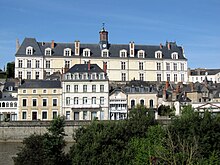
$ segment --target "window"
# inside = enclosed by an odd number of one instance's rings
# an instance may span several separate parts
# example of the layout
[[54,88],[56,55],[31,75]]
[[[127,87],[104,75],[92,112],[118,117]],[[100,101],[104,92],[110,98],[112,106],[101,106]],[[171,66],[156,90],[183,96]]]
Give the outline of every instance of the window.
[[181,81],[184,82],[184,74],[181,74]]
[[70,85],[66,85],[66,92],[70,92]]
[[104,92],[104,85],[100,85],[100,92]]
[[66,48],[65,50],[64,48],[64,56],[71,56],[71,49],[70,48]]
[[120,53],[120,57],[124,58],[127,57],[127,50],[121,50]]
[[131,100],[131,108],[134,108],[135,106],[135,100]]
[[37,99],[32,99],[32,106],[35,106],[33,107],[37,106]]
[[126,63],[125,62],[121,62],[121,70],[125,70],[126,68]]
[[108,57],[109,56],[109,52],[106,48],[105,50],[102,50],[102,57]]
[[100,97],[100,105],[104,105],[104,97]]
[[151,98],[150,102],[149,100],[150,108],[153,108],[154,104],[153,100]]
[[55,89],[54,88],[53,93],[57,93],[57,90]]
[[175,52],[171,54],[171,58],[174,59],[178,59],[178,53]]
[[66,105],[70,105],[70,97],[66,97]]
[[78,91],[78,85],[74,85],[74,92],[77,93]]
[[83,92],[87,92],[87,85],[83,85]]
[[5,102],[3,102],[2,105],[2,107],[5,107]]
[[161,70],[161,63],[157,63],[157,70]]
[[177,74],[174,74],[174,82],[177,82]]
[[161,74],[157,74],[157,81],[160,82],[161,80]]
[[142,98],[140,101],[140,105],[144,105],[144,100]]
[[21,68],[22,68],[23,62],[22,60],[18,60],[18,67]]
[[23,90],[22,93],[26,93],[26,90]]
[[11,101],[10,106],[11,107],[13,107],[13,103]]
[[83,111],[83,120],[87,120],[87,111]]
[[177,71],[177,63],[173,63],[173,67],[174,71]]
[[78,105],[78,102],[79,98],[78,97],[74,97],[74,105]]
[[69,120],[70,120],[70,111],[66,111],[66,119]]
[[143,70],[143,62],[139,62],[139,70]]
[[43,102],[43,106],[47,106],[47,99],[43,99],[42,102]]
[[43,93],[47,93],[47,90],[45,89],[43,89]]
[[40,68],[40,61],[38,60],[36,60],[35,66],[36,68]]
[[65,61],[65,68],[68,68],[69,70],[70,66],[70,61]]
[[170,71],[170,63],[166,63],[166,70],[169,71]]
[[26,48],[26,55],[32,55],[33,53],[33,48],[30,46]]
[[27,72],[27,79],[31,79],[31,72]]
[[92,92],[96,92],[96,85],[92,85]]
[[57,99],[53,99],[53,106],[57,106],[58,104]]
[[90,49],[87,48],[83,50],[83,56],[86,57],[90,57]]
[[28,112],[24,111],[22,113],[22,119],[27,119],[27,113]]
[[49,69],[50,67],[50,61],[46,61],[46,68]]
[[52,114],[52,118],[54,119],[58,117],[58,115],[57,111],[53,111]]
[[39,79],[39,72],[35,72],[35,79]]
[[32,92],[32,93],[36,93],[36,92],[35,88]]
[[87,97],[83,97],[83,104],[87,104]]
[[46,76],[50,76],[50,72],[46,72]]
[[158,59],[162,58],[162,52],[160,51],[156,51],[155,54],[155,58],[160,58]]
[[144,81],[144,74],[142,73],[141,72],[139,76],[141,81]]
[[122,78],[121,76],[122,80],[122,81],[126,81],[126,73],[123,73],[121,74]]
[[181,63],[181,71],[184,71],[184,63]]
[[51,48],[46,48],[45,50],[45,54],[46,56],[50,56],[51,54]]
[[96,97],[92,97],[92,104],[96,104]]
[[42,114],[42,119],[45,119],[43,120],[47,119],[47,111],[43,111]]
[[27,106],[27,99],[23,99],[22,102],[22,106],[25,107]]
[[167,81],[170,81],[170,74],[167,74]]
[[138,57],[140,58],[144,58],[144,56],[145,52],[143,50],[139,50],[141,51],[138,51]]
[[27,68],[31,68],[31,60],[27,60]]
[[21,80],[22,78],[22,71],[19,71],[18,74],[18,76]]
[[91,112],[91,119],[93,120],[97,118],[97,112]]

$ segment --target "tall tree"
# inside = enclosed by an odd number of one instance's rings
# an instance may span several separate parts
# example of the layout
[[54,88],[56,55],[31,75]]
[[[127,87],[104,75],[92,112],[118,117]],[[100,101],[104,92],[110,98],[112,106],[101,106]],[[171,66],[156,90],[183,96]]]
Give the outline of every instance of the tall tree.
[[7,78],[14,78],[14,75],[15,71],[14,73],[15,67],[15,63],[14,62],[11,62],[7,63],[7,71],[6,69]]

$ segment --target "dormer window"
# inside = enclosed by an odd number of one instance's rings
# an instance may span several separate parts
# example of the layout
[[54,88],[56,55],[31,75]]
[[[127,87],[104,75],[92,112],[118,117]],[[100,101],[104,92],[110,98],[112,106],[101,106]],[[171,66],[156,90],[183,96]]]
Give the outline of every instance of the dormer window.
[[102,51],[102,57],[109,57],[109,50],[105,49],[103,50]]
[[71,49],[70,48],[66,48],[65,50],[64,48],[64,56],[71,56]]
[[45,51],[45,55],[47,56],[51,56],[51,48],[46,48]]
[[162,58],[162,52],[160,51],[156,51],[155,54],[155,58],[160,58],[158,59]]
[[174,59],[178,59],[178,53],[177,52],[173,52],[171,55],[171,58]]
[[138,58],[144,58],[145,56],[145,51],[143,50],[139,50],[138,53]]
[[120,51],[120,57],[124,58],[127,57],[127,50],[124,49]]
[[90,49],[87,48],[83,50],[83,56],[86,57],[90,57]]
[[8,89],[8,91],[13,91],[13,86],[9,86]]
[[26,55],[33,55],[33,47],[30,46],[26,48]]

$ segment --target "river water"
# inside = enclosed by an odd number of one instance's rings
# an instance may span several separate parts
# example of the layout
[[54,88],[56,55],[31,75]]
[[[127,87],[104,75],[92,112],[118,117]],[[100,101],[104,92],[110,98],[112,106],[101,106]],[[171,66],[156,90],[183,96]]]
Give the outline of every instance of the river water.
[[[17,155],[15,154],[20,151],[18,149],[22,147],[22,143],[16,142],[0,142],[0,165],[14,165],[14,163],[12,158]],[[68,152],[70,147],[74,144],[72,143],[67,143],[67,146],[65,148],[65,152]]]

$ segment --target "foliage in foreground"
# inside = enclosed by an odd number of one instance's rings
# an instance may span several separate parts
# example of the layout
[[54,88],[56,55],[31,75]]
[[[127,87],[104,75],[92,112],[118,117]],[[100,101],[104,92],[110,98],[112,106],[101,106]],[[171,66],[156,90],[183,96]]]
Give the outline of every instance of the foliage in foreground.
[[52,121],[50,127],[48,128],[48,132],[42,135],[38,135],[34,134],[27,138],[23,141],[24,146],[22,147],[20,152],[18,153],[16,158],[14,159],[15,165],[55,165],[66,164],[68,163],[68,159],[63,150],[65,146],[64,135],[64,118],[60,117],[58,117]]

